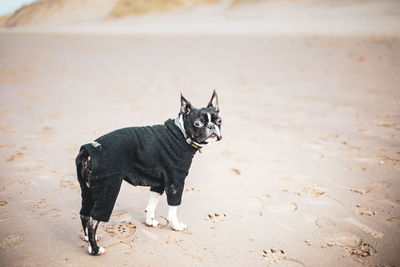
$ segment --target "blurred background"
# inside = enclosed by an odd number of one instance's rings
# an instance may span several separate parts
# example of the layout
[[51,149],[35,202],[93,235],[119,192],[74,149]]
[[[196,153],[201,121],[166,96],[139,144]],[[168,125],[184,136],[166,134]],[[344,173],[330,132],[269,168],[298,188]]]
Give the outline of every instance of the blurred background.
[[[400,1],[393,0],[72,0],[0,1],[0,164],[0,266],[272,266],[398,266],[400,242],[400,74]],[[124,183],[110,222],[99,226],[100,245],[106,247],[107,253],[100,257],[89,257],[83,240],[79,218],[80,191],[75,174],[74,159],[80,146],[108,132],[122,127],[159,124],[178,115],[180,92],[197,107],[206,106],[214,89],[218,92],[221,112],[223,140],[195,155],[178,216],[190,228],[184,233],[172,232],[165,220],[167,206],[163,198],[156,213],[162,226],[153,229],[145,226],[143,212],[148,196],[148,188],[137,188]]]
[[[343,0],[337,1],[319,0],[170,0],[43,0],[34,2],[30,0],[3,1],[0,12],[1,16],[0,23],[5,27],[25,27],[50,31],[55,29],[60,30],[85,32],[89,31],[112,32],[118,31],[127,32],[177,32],[196,33],[200,32],[249,33],[273,33],[346,34],[399,34],[399,3],[395,0]],[[26,4],[19,8],[22,3]]]

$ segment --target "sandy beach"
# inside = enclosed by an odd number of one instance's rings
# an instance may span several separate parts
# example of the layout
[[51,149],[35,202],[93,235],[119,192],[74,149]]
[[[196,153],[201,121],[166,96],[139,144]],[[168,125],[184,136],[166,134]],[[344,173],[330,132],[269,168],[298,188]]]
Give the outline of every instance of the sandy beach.
[[[204,30],[189,34],[182,29],[157,33],[154,27],[140,32],[115,30],[113,23],[124,25],[123,21],[111,22],[108,31],[87,27],[85,31],[72,31],[79,27],[2,29],[0,34],[0,266],[400,266],[400,40],[395,30],[379,34],[379,31],[337,34],[337,31],[280,33],[208,32]],[[127,126],[158,124],[177,115],[180,91],[197,107],[206,105],[214,88],[220,97],[223,140],[195,155],[178,216],[190,228],[184,232],[173,232],[164,217],[168,214],[164,195],[156,212],[161,227],[150,228],[144,225],[148,188],[132,186],[124,183],[109,223],[100,225],[98,243],[106,248],[106,253],[98,257],[89,256],[80,223],[80,190],[75,174],[74,160],[80,146],[110,131]],[[128,19],[126,23],[137,23]]]

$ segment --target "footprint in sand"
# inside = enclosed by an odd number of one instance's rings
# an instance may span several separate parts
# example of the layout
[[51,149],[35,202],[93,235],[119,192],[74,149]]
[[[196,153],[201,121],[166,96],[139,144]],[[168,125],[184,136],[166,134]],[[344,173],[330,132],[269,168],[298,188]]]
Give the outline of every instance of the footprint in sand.
[[359,257],[365,257],[370,256],[378,252],[371,245],[363,242],[361,238],[353,234],[345,232],[337,232],[323,235],[323,237],[327,243],[321,246],[323,248],[338,246],[343,248],[351,255]]
[[212,223],[210,227],[211,227],[212,230],[215,230],[218,224],[226,220],[227,216],[227,214],[226,213],[216,212],[211,212],[206,215],[205,218],[206,221],[210,221]]
[[8,202],[4,200],[1,200],[0,203],[0,207],[2,207],[8,204]]
[[57,208],[50,208],[51,205],[47,202],[47,200],[43,198],[39,201],[33,204],[31,208],[32,211],[36,213],[39,212],[39,216],[43,216],[48,215],[52,217],[56,217],[61,216],[62,212],[63,211]]
[[393,217],[387,217],[386,216],[385,221],[392,222],[394,222],[398,220],[399,220],[399,218]]
[[11,235],[7,237],[7,244],[10,246],[15,246],[19,243],[23,241],[22,237],[20,235],[14,236],[15,235]]
[[346,252],[347,251],[350,255],[357,256],[361,262],[361,258],[369,256],[378,252],[370,244],[364,243],[362,239],[357,235],[346,232],[340,231],[341,232],[336,232],[321,234],[326,243],[321,246],[323,248],[335,247],[335,246],[343,248]]
[[309,184],[309,185],[304,186],[301,191],[307,196],[312,197],[319,197],[325,194],[326,190],[323,188],[319,186],[313,184]]
[[7,187],[13,184],[14,182],[15,184],[15,180],[10,178],[3,178],[3,176],[0,180],[0,192],[5,191]]
[[400,159],[393,158],[386,156],[377,156],[375,159],[382,165],[388,165],[394,168],[399,169],[400,169]]
[[195,241],[193,238],[192,233],[191,233],[187,231],[179,232],[175,231],[171,231],[168,235],[164,242],[167,244],[171,244],[181,246],[187,244],[185,245],[190,245],[195,243]]
[[[371,245],[364,243],[362,239],[358,236],[352,233],[347,232],[343,231],[338,231],[335,223],[328,218],[318,217],[314,223],[320,228],[321,236],[325,243],[320,247],[324,248],[335,247],[335,246],[340,247],[347,251],[350,255],[354,255],[359,257],[363,257],[370,256],[374,253],[376,253],[376,251]],[[362,229],[365,232],[377,236],[380,234],[367,226],[360,223],[352,218],[348,218],[347,221],[348,221]]]
[[104,248],[108,248],[112,246],[120,244],[124,244],[129,246],[131,247],[133,246],[133,242],[135,238],[136,228],[136,226],[129,221],[123,221],[121,222],[109,222],[106,224],[102,224],[102,227],[106,233],[107,233],[110,238],[104,238],[109,242],[108,244],[104,246]]
[[[29,187],[28,185],[32,184],[31,183],[31,181],[26,180],[22,179],[18,179],[4,178],[0,178],[0,192],[4,191],[8,188],[7,187],[16,183],[16,184],[23,185],[25,186],[24,191],[28,191]],[[22,193],[21,191],[20,193]]]
[[41,200],[32,205],[32,210],[36,211],[37,210],[46,209],[48,207],[48,203],[47,203],[46,199],[42,198]]
[[214,212],[212,213],[208,213],[205,218],[205,220],[212,222],[214,224],[211,227],[211,229],[215,229],[216,227],[216,223],[219,223],[225,221],[227,217],[227,215],[226,213]]
[[136,226],[130,222],[128,221],[123,221],[119,223],[108,223],[105,227],[105,231],[112,237],[116,237],[120,239],[124,239],[132,237],[133,235],[136,231]]
[[61,180],[59,184],[60,187],[69,189],[74,190],[74,189],[78,189],[78,186],[76,182],[72,180]]
[[370,210],[366,208],[365,208],[358,204],[356,204],[357,209],[357,213],[360,215],[367,216],[374,216],[376,215],[375,211]]
[[284,266],[305,266],[302,262],[294,258],[289,257],[287,256],[285,251],[281,249],[269,248],[271,249],[266,249],[262,250],[262,256],[263,260],[267,262],[268,265],[279,264],[284,264]]
[[315,197],[319,197],[325,194],[326,190],[322,187],[312,184],[307,184],[303,186],[298,188],[298,189],[299,190],[291,191],[287,189],[282,189],[283,192],[305,197],[310,197],[314,198]]
[[8,162],[12,162],[18,159],[23,158],[24,154],[21,152],[17,151],[16,153],[12,155],[4,161]]
[[377,250],[371,245],[366,243],[362,243],[356,248],[351,248],[346,250],[352,255],[359,257],[367,257],[377,253]]

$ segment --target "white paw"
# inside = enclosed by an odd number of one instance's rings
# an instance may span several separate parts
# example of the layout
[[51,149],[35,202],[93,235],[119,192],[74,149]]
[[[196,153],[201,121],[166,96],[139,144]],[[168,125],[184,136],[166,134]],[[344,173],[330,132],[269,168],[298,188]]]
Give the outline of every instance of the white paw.
[[99,247],[99,251],[98,255],[104,254],[105,253],[105,249],[103,247]]
[[100,255],[105,253],[105,249],[103,247],[99,247],[98,250],[98,252],[96,253],[94,253],[92,248],[90,244],[89,242],[88,249],[89,254],[94,255]]
[[178,231],[182,231],[187,229],[187,225],[186,225],[182,223],[176,222],[177,223],[173,223],[172,226],[173,230]]
[[158,227],[156,226],[160,223],[158,221],[153,218],[146,218],[146,225],[150,227]]

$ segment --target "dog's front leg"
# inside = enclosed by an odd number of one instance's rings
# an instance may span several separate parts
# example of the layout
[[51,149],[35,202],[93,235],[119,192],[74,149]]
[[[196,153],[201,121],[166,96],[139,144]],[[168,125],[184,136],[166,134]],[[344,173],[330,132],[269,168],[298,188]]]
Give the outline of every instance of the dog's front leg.
[[156,220],[155,219],[155,210],[157,206],[158,202],[161,197],[161,194],[156,192],[150,191],[150,197],[145,211],[146,213],[146,225],[148,226],[155,227],[158,225],[158,221]]
[[168,215],[168,219],[171,224],[172,228],[176,231],[182,231],[186,229],[187,229],[187,225],[184,224],[179,222],[177,216],[177,210],[178,206],[169,206]]

